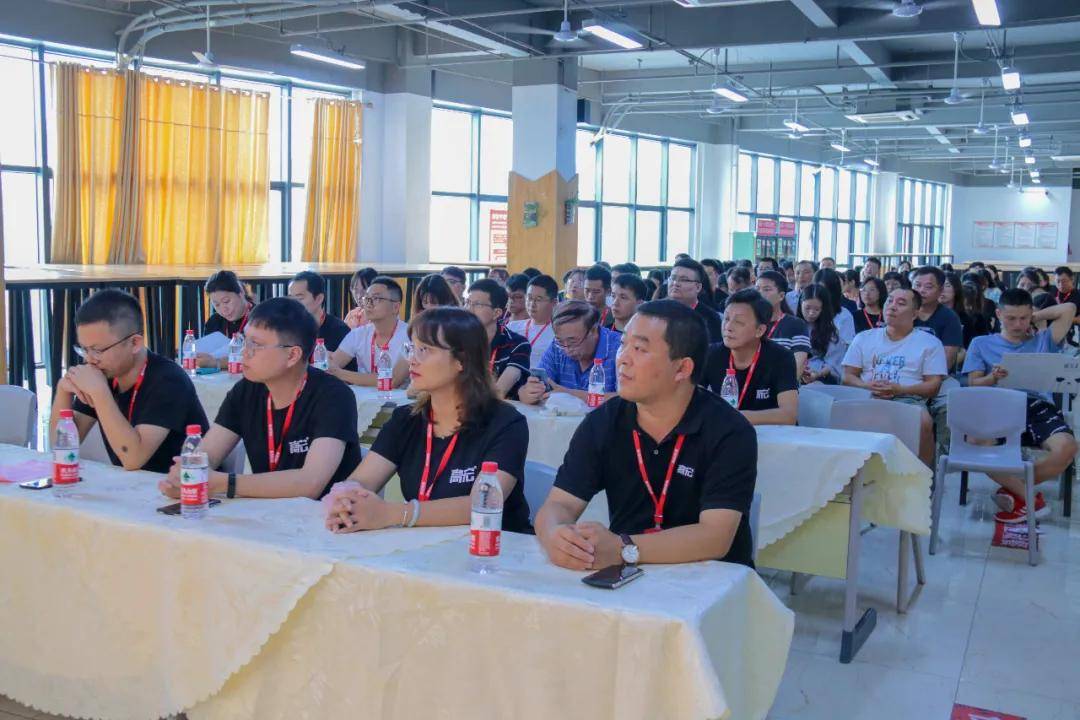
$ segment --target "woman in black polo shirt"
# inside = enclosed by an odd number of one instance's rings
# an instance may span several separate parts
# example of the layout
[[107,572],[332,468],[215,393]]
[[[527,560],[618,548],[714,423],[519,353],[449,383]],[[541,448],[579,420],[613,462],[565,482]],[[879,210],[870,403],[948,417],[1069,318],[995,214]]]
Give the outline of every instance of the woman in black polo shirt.
[[[254,302],[248,295],[235,273],[228,270],[220,270],[209,277],[204,287],[204,291],[209,298],[214,312],[204,323],[203,335],[219,332],[231,339],[235,333],[243,333]],[[227,368],[227,358],[216,359],[208,354],[202,353],[197,356],[197,362],[200,367],[212,367]]]
[[[380,431],[369,453],[349,477],[362,486],[340,491],[327,508],[327,528],[337,533],[393,527],[468,525],[471,518],[470,491],[483,462],[497,462],[504,495],[503,530],[531,533],[528,507],[522,489],[529,432],[526,420],[517,410],[497,397],[488,368],[488,339],[484,327],[472,313],[459,308],[437,307],[424,312],[410,322],[407,354],[412,388],[419,392],[415,405],[399,407]],[[376,495],[396,473],[399,477],[405,503],[388,503]]]

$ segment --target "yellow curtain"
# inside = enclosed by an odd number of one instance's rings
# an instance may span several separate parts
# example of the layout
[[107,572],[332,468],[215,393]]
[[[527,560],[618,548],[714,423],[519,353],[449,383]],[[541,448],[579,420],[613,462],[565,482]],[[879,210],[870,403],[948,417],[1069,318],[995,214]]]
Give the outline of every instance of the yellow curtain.
[[302,259],[307,262],[352,262],[356,260],[360,217],[362,106],[360,102],[321,98],[316,101],[310,169],[307,187],[307,202]]
[[76,263],[222,264],[266,262],[268,253],[269,169],[268,164],[269,95],[152,77],[134,72],[121,74],[61,65],[56,67],[59,150],[56,229],[53,242],[53,261]]
[[118,176],[123,146],[121,129],[127,86],[123,75],[115,71],[92,69],[70,63],[60,63],[53,67],[57,112],[57,149],[56,208],[50,260],[57,263],[100,264],[108,262],[115,218]]

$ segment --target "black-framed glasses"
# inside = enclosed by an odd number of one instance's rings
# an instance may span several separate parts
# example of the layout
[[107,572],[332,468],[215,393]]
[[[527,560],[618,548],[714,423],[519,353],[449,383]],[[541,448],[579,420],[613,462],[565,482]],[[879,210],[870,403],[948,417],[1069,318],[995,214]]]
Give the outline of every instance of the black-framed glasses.
[[271,348],[288,349],[295,347],[301,347],[297,345],[281,344],[274,344],[266,345],[260,344],[250,339],[245,337],[243,342],[242,351],[253,355],[263,350]]
[[462,304],[462,309],[470,310],[476,308],[485,308],[494,309],[495,306],[489,303],[483,303],[466,300]]
[[99,360],[107,351],[121,344],[135,336],[142,333],[134,332],[102,349],[90,348],[84,348],[78,345],[73,346],[74,353],[84,360],[91,359]]
[[668,277],[667,282],[670,285],[695,284],[701,284],[700,280],[684,276],[679,276],[673,275]]
[[364,306],[368,308],[373,308],[379,302],[396,302],[392,298],[372,296],[364,296],[361,301]]

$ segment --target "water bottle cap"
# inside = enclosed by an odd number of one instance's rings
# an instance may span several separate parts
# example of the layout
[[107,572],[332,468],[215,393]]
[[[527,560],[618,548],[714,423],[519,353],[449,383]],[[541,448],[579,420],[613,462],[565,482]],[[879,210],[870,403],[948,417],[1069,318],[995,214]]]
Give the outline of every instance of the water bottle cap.
[[602,365],[604,361],[600,358],[594,358],[594,362],[593,360],[594,365]]
[[319,345],[325,345],[325,340],[322,338],[317,338],[316,340],[316,344]]
[[728,368],[726,374],[729,376],[735,376],[737,371],[733,368]]
[[482,463],[481,473],[498,473],[498,463],[496,462],[487,461]]
[[200,425],[196,424],[186,426],[186,433],[188,436],[193,435],[201,435],[202,430]]
[[74,413],[72,409],[64,409],[60,411],[60,419],[74,419]]
[[191,328],[187,329],[185,335],[193,335],[194,333],[193,329],[189,329]]

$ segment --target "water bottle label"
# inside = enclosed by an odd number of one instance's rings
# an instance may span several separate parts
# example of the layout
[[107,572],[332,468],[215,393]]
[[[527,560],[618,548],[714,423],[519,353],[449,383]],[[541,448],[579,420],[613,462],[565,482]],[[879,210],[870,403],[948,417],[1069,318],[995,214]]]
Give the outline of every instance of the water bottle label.
[[228,372],[231,374],[242,374],[242,362],[238,359],[230,358],[228,364]]
[[587,399],[587,404],[589,408],[597,408],[603,403],[604,397],[603,392],[593,392],[590,388]]
[[328,361],[325,360],[321,361],[317,361],[312,364],[317,369],[324,371],[328,371]]
[[194,371],[196,368],[196,360],[195,356],[185,356],[182,361],[182,365],[183,369],[190,371]]
[[54,451],[53,475],[53,485],[73,484],[79,481],[79,454],[77,450],[65,449],[59,449]]
[[200,506],[209,503],[208,478],[208,472],[206,468],[182,468],[181,473],[181,505]]
[[380,370],[378,374],[377,386],[377,390],[381,392],[390,392],[392,389],[392,372]]
[[472,512],[471,517],[471,531],[470,554],[475,556],[486,557],[498,556],[500,552],[501,540],[501,523],[502,517],[501,513],[488,513]]
[[737,396],[733,395],[726,395],[722,398],[730,405],[734,408],[738,410],[738,401]]

